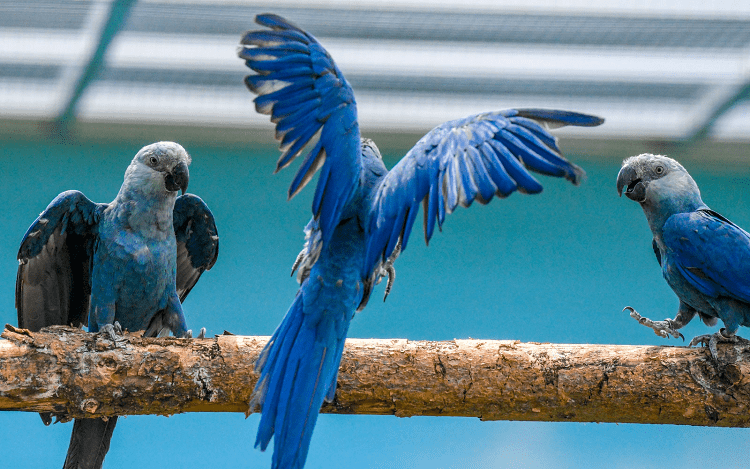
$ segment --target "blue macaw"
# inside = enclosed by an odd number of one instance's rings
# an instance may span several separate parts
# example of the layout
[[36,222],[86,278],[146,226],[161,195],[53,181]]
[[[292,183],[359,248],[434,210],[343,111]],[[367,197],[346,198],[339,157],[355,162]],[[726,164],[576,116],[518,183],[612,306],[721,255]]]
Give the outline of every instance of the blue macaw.
[[543,126],[597,126],[604,121],[598,117],[562,111],[530,109],[486,113],[444,123],[425,135],[391,171],[387,170],[374,141],[360,137],[354,93],[329,54],[313,36],[279,16],[268,14],[256,16],[256,23],[271,29],[247,32],[237,53],[256,74],[246,77],[247,87],[258,96],[254,99],[257,112],[270,115],[283,151],[276,169],[286,168],[308,143],[314,141],[288,191],[291,199],[320,171],[312,206],[313,217],[306,228],[306,244],[293,266],[301,286],[286,315],[261,354],[255,366],[261,373],[249,408],[262,410],[256,443],[263,451],[274,437],[273,468],[302,468],[321,404],[334,398],[338,371],[348,327],[356,311],[363,310],[374,287],[384,277],[388,276],[387,296],[395,276],[393,261],[405,250],[419,207],[423,207],[425,238],[429,242],[436,224],[441,227],[446,215],[460,205],[467,207],[475,200],[485,205],[495,196],[504,197],[515,191],[538,194],[543,188],[528,170],[567,179],[578,185],[585,171],[561,157],[556,140]]
[[[160,142],[145,147],[138,152],[126,171],[124,181],[115,200],[108,204],[93,203],[79,191],[68,191],[58,195],[33,223],[25,234],[18,253],[19,264],[16,288],[16,304],[19,326],[34,331],[50,325],[87,325],[90,332],[103,331],[114,340],[123,327],[131,331],[145,330],[144,336],[152,337],[173,334],[177,337],[191,337],[192,333],[187,327],[181,304],[203,273],[214,265],[218,254],[218,236],[212,213],[199,197],[184,193],[188,186],[190,157],[180,145],[170,142]],[[75,420],[64,469],[99,469],[107,453],[117,417]],[[50,414],[41,414],[46,425],[51,421]],[[176,196],[181,189],[184,195]]]
[[707,326],[714,326],[720,318],[725,326],[716,333],[694,337],[689,345],[708,344],[712,357],[717,358],[717,343],[722,342],[736,342],[739,325],[750,326],[750,234],[704,204],[698,186],[685,169],[676,160],[660,155],[642,154],[625,160],[617,178],[617,193],[622,195],[624,188],[626,197],[641,204],[653,235],[652,246],[664,277],[679,299],[679,309],[675,318],[655,321],[642,317],[630,306],[626,307],[632,317],[664,338],[683,336],[677,331],[697,315]]

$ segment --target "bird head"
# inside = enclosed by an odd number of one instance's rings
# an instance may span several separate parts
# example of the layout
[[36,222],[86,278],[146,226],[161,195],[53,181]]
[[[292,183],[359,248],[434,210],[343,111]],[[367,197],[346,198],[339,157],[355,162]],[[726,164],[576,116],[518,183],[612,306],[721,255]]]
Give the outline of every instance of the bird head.
[[361,152],[365,166],[378,176],[381,176],[387,173],[387,170],[382,159],[382,156],[374,141],[368,138],[361,138]]
[[361,143],[362,153],[365,158],[370,159],[382,160],[382,156],[379,150],[374,141],[368,138],[361,138]]
[[625,159],[617,178],[617,191],[620,196],[624,193],[630,199],[640,203],[646,212],[658,211],[664,215],[692,211],[705,206],[700,197],[700,192],[696,183],[680,163],[673,159],[662,155],[643,154]]
[[125,177],[126,182],[136,183],[140,189],[153,193],[175,193],[180,190],[184,194],[188,187],[189,175],[188,166],[191,162],[191,158],[182,146],[173,142],[157,142],[144,147],[137,153],[127,170]]

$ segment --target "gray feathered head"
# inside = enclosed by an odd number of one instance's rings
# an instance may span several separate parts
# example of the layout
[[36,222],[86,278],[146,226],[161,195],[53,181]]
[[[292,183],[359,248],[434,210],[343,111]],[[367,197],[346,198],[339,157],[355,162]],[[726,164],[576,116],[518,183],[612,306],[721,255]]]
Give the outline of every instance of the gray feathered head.
[[640,203],[649,220],[652,229],[660,227],[667,218],[673,214],[688,212],[706,207],[701,198],[698,186],[682,165],[675,160],[662,155],[643,154],[625,159],[617,178],[617,186],[618,194],[622,196],[623,190],[627,198]]
[[699,190],[695,182],[682,165],[673,159],[662,155],[643,154],[625,159],[617,178],[617,186],[618,194],[622,195],[624,188],[626,197],[640,203],[645,203],[652,200],[679,195],[699,195]]
[[137,186],[140,190],[152,193],[175,193],[181,190],[183,195],[187,189],[189,178],[188,166],[191,162],[191,158],[182,146],[173,142],[157,142],[142,148],[134,157],[125,174],[125,185],[132,186]]

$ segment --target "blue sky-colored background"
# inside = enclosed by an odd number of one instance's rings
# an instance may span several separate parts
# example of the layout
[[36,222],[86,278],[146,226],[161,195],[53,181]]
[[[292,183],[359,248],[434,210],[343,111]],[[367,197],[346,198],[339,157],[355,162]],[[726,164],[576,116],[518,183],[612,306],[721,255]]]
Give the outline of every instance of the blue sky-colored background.
[[[646,316],[658,319],[674,315],[678,302],[663,280],[653,255],[648,228],[638,204],[616,195],[614,184],[621,159],[634,152],[624,143],[620,154],[606,158],[569,156],[586,169],[589,178],[581,187],[544,177],[545,192],[536,196],[519,195],[458,211],[447,218],[442,234],[436,234],[428,248],[416,236],[396,264],[398,278],[386,304],[381,303],[382,283],[368,306],[352,323],[349,337],[448,340],[455,338],[510,339],[541,342],[682,345],[680,341],[660,339],[620,311],[630,304]],[[745,467],[750,430],[677,426],[518,422],[482,422],[473,418],[321,415],[314,435],[306,468],[534,468]],[[271,175],[278,153],[274,145],[217,147],[185,145],[192,156],[190,191],[203,197],[215,214],[221,240],[221,254],[215,268],[204,275],[184,304],[189,325],[195,330],[205,325],[211,335],[225,330],[244,335],[270,335],[290,305],[298,284],[288,274],[303,241],[302,229],[309,218],[311,188],[288,203],[285,194],[293,172]],[[3,223],[0,239],[0,322],[15,324],[14,293],[17,248],[25,229],[58,192],[78,188],[94,201],[110,201],[115,197],[128,163],[141,146],[152,142],[51,144],[10,138],[0,144],[0,201]],[[137,467],[143,468],[270,467],[270,454],[252,449],[259,416],[235,414],[188,414],[169,417],[131,416],[120,420],[104,468]],[[0,445],[3,467],[60,467],[64,458],[72,423],[44,427],[36,413],[2,412],[0,416]],[[741,226],[750,227],[749,166],[692,159],[686,166],[700,186],[706,203]],[[406,150],[380,145],[390,168]],[[708,330],[696,321],[683,330],[687,338]],[[679,159],[679,149],[670,154]]]

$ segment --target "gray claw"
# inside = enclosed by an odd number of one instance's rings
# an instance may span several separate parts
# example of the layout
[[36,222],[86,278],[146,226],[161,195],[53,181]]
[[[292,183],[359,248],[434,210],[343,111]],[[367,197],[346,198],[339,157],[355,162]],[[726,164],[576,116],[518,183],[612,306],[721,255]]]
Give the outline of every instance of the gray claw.
[[118,339],[117,335],[121,336],[123,334],[123,330],[119,322],[116,321],[112,324],[106,324],[100,329],[100,333],[106,334],[109,339],[116,343]]
[[383,300],[385,302],[392,288],[393,284],[395,280],[395,275],[396,275],[394,266],[391,264],[386,264],[384,269],[387,273],[388,277]]
[[718,351],[717,346],[719,342],[726,343],[737,343],[739,338],[737,335],[725,336],[724,333],[725,329],[723,328],[713,334],[707,334],[694,337],[688,345],[690,347],[700,344],[704,346],[708,346],[711,355],[714,360],[718,359]]
[[383,275],[388,277],[383,300],[385,302],[394,284],[396,274],[394,264],[395,261],[401,253],[402,241],[403,240],[399,239],[393,251],[385,263],[381,266],[380,275],[376,284],[379,284]]
[[[200,331],[198,336],[195,338],[201,339],[205,338],[206,331],[206,327],[202,327]],[[189,339],[193,338],[192,331],[193,330],[188,330],[179,338],[187,338]]]
[[654,330],[654,333],[659,336],[668,339],[671,335],[675,338],[680,337],[684,341],[684,336],[675,329],[672,320],[666,319],[663,321],[654,321],[643,317],[633,308],[627,305],[622,311],[630,310],[630,316],[635,319],[641,324]]

